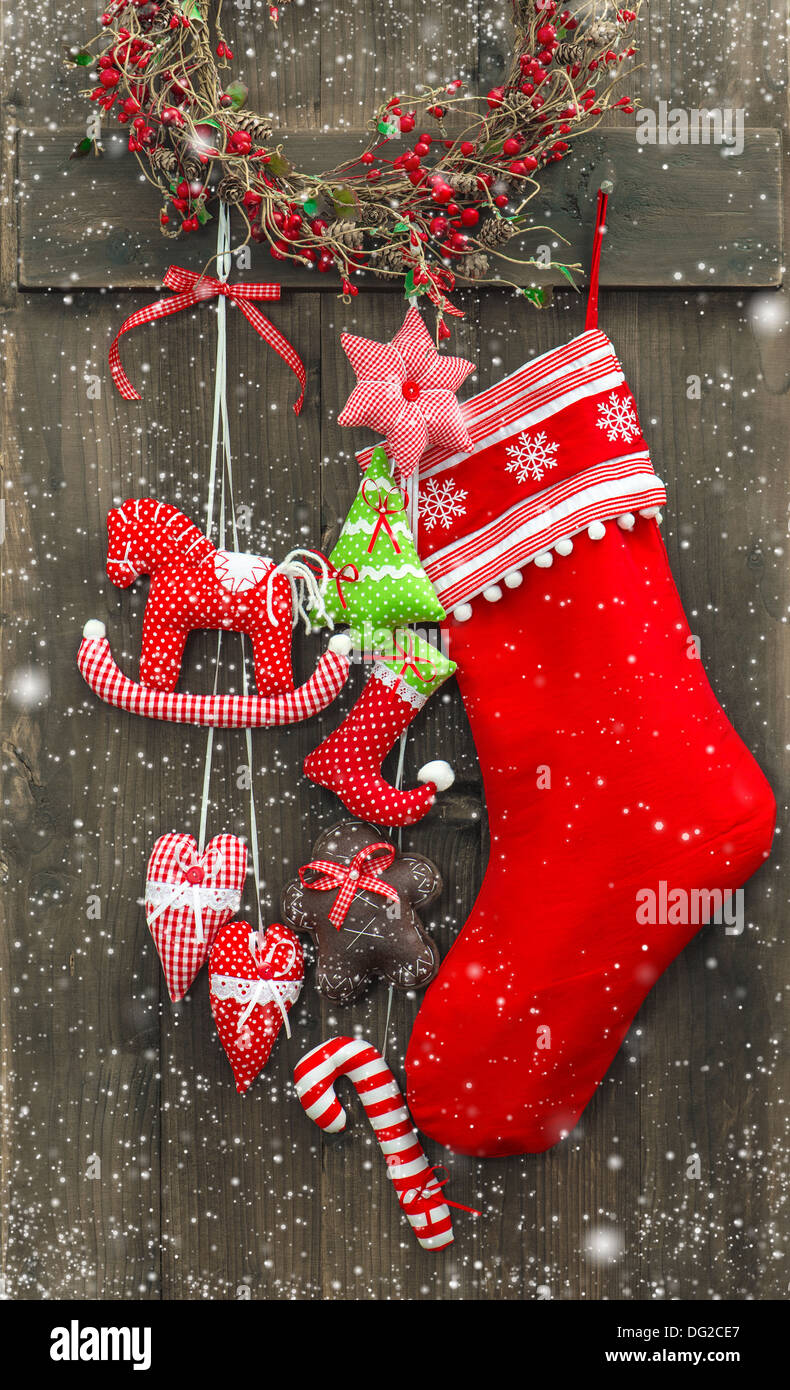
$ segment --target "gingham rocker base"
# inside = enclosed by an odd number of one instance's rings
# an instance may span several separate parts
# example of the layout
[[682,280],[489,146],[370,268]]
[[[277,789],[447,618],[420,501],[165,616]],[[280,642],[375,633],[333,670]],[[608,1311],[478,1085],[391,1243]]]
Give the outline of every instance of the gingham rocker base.
[[342,634],[332,637],[327,652],[320,658],[313,676],[296,690],[273,696],[223,694],[219,695],[197,695],[175,692],[162,692],[137,684],[124,675],[113,659],[103,623],[92,619],[85,626],[77,658],[78,667],[88,686],[103,701],[129,712],[168,722],[225,728],[270,727],[304,721],[332,703],[346,682],[350,667],[348,655],[351,642]]

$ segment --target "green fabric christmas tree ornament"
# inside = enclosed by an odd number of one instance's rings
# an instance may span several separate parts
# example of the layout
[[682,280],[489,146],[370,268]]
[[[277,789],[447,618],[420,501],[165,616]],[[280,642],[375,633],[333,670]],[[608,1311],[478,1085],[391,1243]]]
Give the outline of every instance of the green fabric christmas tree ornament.
[[323,612],[313,609],[309,618],[314,627],[321,627],[331,620],[334,624],[355,626],[366,632],[388,630],[414,622],[441,622],[446,615],[420,561],[406,515],[404,495],[393,481],[389,462],[383,448],[377,447],[374,452],[336,544],[328,557],[330,574],[323,598]]

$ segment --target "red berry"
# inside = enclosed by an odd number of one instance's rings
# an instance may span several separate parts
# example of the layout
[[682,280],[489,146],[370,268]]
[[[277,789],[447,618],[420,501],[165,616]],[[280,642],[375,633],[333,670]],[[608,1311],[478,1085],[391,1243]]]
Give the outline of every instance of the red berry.
[[361,162],[364,164],[369,165],[373,163],[375,157],[372,152],[367,151],[362,154],[361,158]]
[[414,130],[416,122],[414,116],[410,114],[405,114],[400,117],[400,129],[402,133],[409,133]]
[[468,207],[461,212],[461,221],[464,226],[475,226],[479,221],[479,213],[476,208]]
[[111,88],[117,85],[120,79],[120,72],[114,68],[105,68],[100,73],[99,78],[100,84],[106,88]]
[[466,157],[470,157],[475,151],[475,145],[470,141],[462,141],[460,148],[461,153]]
[[510,171],[515,175],[520,176],[526,174],[527,170],[524,161],[518,160],[512,162],[509,166]]
[[500,194],[494,198],[494,202],[497,207],[502,208],[506,206],[509,200],[508,196],[504,194]]
[[494,109],[502,105],[504,99],[505,93],[504,87],[500,86],[491,89],[487,95],[487,102],[489,109]]
[[513,156],[519,153],[521,146],[521,140],[515,137],[510,137],[504,141],[503,148],[503,153],[507,156]]
[[454,249],[459,250],[465,250],[469,243],[469,238],[464,233],[456,232],[452,235],[451,242]]
[[546,47],[555,41],[557,32],[553,25],[547,24],[540,27],[537,31],[536,37],[543,47]]
[[446,233],[448,226],[447,218],[441,215],[437,215],[431,219],[430,225],[430,229],[433,235],[437,237],[441,237]]

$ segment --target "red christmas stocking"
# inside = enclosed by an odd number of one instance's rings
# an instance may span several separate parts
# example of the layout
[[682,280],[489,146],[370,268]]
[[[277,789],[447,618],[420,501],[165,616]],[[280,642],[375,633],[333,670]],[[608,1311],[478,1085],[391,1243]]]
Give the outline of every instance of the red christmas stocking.
[[414,1028],[406,1061],[409,1107],[420,1130],[453,1149],[479,1156],[542,1151],[572,1129],[609,1066],[648,990],[715,908],[761,865],[771,844],[776,805],[767,782],[715,699],[698,659],[653,515],[664,491],[651,467],[631,396],[607,338],[593,328],[564,348],[546,355],[469,404],[467,418],[477,451],[459,462],[433,451],[424,461],[421,497],[466,492],[467,507],[428,529],[426,569],[446,607],[456,606],[450,645],[484,776],[491,837],[490,864],[471,916],[428,991]]
[[356,703],[342,723],[304,761],[304,771],[312,781],[335,792],[352,814],[378,825],[397,826],[415,823],[430,809],[438,792],[452,785],[453,774],[448,764],[440,759],[425,765],[417,774],[422,785],[419,789],[399,790],[382,776],[382,762],[434,690],[455,671],[455,666],[442,653],[415,634],[405,629],[382,635],[382,650]]

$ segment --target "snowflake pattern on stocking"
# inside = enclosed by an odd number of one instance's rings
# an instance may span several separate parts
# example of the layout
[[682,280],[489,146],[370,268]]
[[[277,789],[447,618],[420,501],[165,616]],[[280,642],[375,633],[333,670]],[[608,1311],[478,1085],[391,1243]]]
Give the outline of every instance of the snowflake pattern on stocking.
[[613,390],[606,401],[599,403],[597,407],[599,416],[597,427],[606,431],[608,440],[613,443],[620,438],[627,444],[639,435],[639,425],[635,412],[632,398],[627,395],[620,397]]
[[426,529],[430,530],[437,525],[444,529],[448,529],[454,520],[466,514],[465,500],[467,496],[467,490],[456,487],[454,478],[450,477],[440,482],[435,479],[430,479],[421,490],[419,498],[419,516]]
[[558,442],[549,440],[545,430],[531,436],[526,431],[522,431],[515,444],[505,447],[510,460],[506,465],[507,472],[515,472],[519,483],[542,480],[546,470],[556,467],[557,460],[554,456],[559,448]]

